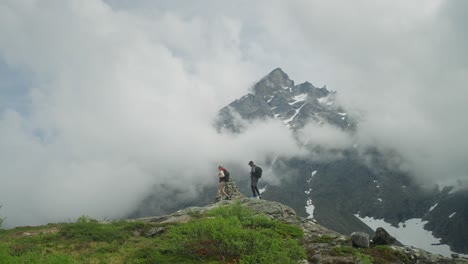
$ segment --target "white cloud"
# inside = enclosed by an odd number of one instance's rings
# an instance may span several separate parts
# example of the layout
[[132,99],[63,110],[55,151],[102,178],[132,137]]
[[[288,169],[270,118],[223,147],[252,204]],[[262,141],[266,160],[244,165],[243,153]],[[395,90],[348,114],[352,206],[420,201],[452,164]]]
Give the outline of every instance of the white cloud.
[[[250,128],[247,134],[236,137],[215,134],[210,126],[217,110],[245,93],[251,84],[272,69],[280,66],[297,82],[307,80],[339,91],[342,101],[367,112],[357,137],[359,144],[375,144],[400,150],[420,178],[436,180],[443,174],[452,179],[465,177],[468,170],[463,159],[468,148],[465,136],[468,129],[462,117],[466,103],[466,60],[458,59],[465,56],[464,18],[455,4],[444,1],[394,1],[386,3],[371,1],[264,1],[229,4],[208,1],[187,5],[172,1],[143,1],[141,5],[123,1],[62,1],[3,1],[0,6],[0,60],[13,70],[28,78],[28,93],[18,92],[29,110],[27,114],[10,106],[0,108],[0,201],[4,206],[1,213],[8,217],[7,224],[31,224],[70,218],[85,214],[101,217],[112,217],[125,214],[157,184],[180,185],[180,181],[212,182],[211,165],[231,159],[245,167],[245,159],[259,159],[277,152],[293,155],[302,153],[289,136],[290,132],[278,123],[264,123]],[[332,129],[308,126],[302,135],[317,134],[311,142],[344,148],[348,143],[346,136]],[[188,197],[197,192],[196,187],[184,183]]]
[[318,146],[324,147],[327,149],[346,149],[352,147],[353,143],[353,139],[351,135],[344,131],[340,129],[330,125],[326,124],[322,125],[318,125],[314,123],[308,123],[305,127],[298,131],[298,138],[305,146],[309,146],[313,147]]
[[239,46],[240,23],[236,20],[220,17],[213,20],[202,18],[184,19],[172,13],[155,18],[114,10],[99,1],[44,2],[10,1],[0,5],[0,31],[4,37],[0,42],[0,57],[11,66],[31,74],[32,84],[27,95],[32,102],[30,115],[20,115],[14,110],[4,110],[0,119],[0,166],[2,170],[0,196],[7,225],[21,225],[63,220],[86,214],[96,217],[119,217],[135,209],[136,205],[151,191],[158,191],[158,186],[182,188],[188,198],[198,190],[191,182],[206,183],[213,181],[211,165],[229,160],[244,165],[248,160],[278,152],[295,153],[297,148],[290,136],[290,131],[276,123],[264,123],[253,126],[244,136],[218,135],[211,125],[217,110],[238,95],[246,92],[256,68],[243,59]]

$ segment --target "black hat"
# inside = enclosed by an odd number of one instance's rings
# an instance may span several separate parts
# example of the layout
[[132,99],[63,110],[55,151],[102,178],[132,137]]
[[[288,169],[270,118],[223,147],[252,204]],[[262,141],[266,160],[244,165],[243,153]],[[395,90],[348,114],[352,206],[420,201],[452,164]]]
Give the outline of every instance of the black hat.
[[254,162],[253,161],[249,161],[248,165],[254,165]]

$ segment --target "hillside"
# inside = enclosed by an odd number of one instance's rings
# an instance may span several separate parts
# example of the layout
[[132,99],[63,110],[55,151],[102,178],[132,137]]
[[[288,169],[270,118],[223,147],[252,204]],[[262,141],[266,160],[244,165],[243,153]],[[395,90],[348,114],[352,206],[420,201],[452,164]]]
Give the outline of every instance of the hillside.
[[327,229],[310,219],[298,217],[292,208],[277,202],[247,198],[239,193],[231,200],[223,200],[201,207],[192,207],[181,210],[169,215],[143,218],[122,221],[100,222],[83,216],[73,223],[60,223],[34,227],[21,227],[9,230],[2,230],[0,234],[0,263],[304,263],[468,263],[466,259],[448,259],[411,247],[381,246],[366,248],[354,248],[349,237]]

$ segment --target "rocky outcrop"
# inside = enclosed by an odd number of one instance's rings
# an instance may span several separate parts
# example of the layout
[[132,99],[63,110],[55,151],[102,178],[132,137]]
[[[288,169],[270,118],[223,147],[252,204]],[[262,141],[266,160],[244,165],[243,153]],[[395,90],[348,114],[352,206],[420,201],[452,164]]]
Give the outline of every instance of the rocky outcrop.
[[[304,233],[301,243],[308,256],[308,260],[303,260],[298,263],[366,263],[364,257],[350,246],[354,244],[365,248],[369,247],[369,237],[365,234],[352,235],[351,238],[328,229],[317,223],[311,219],[298,217],[293,209],[283,204],[267,200],[248,198],[239,193],[235,192],[235,183],[232,182],[231,187],[235,194],[233,199],[229,200],[224,200],[200,207],[192,207],[181,210],[169,215],[141,218],[134,220],[163,224],[161,227],[156,227],[151,229],[144,235],[150,237],[156,236],[165,232],[166,224],[175,223],[183,223],[200,218],[206,212],[222,206],[226,206],[235,203],[239,203],[249,208],[258,213],[283,222],[300,227]],[[400,260],[396,262],[378,262],[381,263],[422,263],[426,264],[435,263],[463,263],[468,264],[468,260],[459,258],[445,258],[439,255],[432,254],[420,249],[409,247],[403,247],[393,246],[389,248],[389,252],[394,252],[395,256],[408,261],[407,262]],[[364,249],[366,250],[372,250],[372,248]]]
[[396,239],[387,232],[384,228],[380,227],[378,228],[377,228],[373,237],[372,238],[372,244],[377,245],[390,245],[394,243],[395,243]]
[[[227,181],[225,185],[225,190],[228,195],[228,197],[224,197],[224,200],[225,199],[233,199],[238,198],[245,197],[238,189],[232,177],[229,177],[228,183]],[[223,197],[216,197],[216,200],[217,202],[222,200],[223,198]]]
[[370,245],[369,240],[369,235],[365,233],[361,232],[353,232],[350,236],[352,242],[352,246],[354,247],[363,248],[369,248]]

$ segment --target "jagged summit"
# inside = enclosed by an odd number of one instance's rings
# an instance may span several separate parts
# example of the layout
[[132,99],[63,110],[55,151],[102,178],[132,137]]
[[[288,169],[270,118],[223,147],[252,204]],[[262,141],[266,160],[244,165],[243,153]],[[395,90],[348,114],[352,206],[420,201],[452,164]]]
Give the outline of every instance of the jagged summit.
[[257,82],[253,88],[253,93],[261,97],[269,96],[269,95],[280,92],[286,89],[290,89],[294,87],[294,83],[284,71],[280,68],[277,68],[264,77],[258,82]]
[[243,130],[241,123],[236,117],[238,114],[243,120],[252,121],[258,119],[279,119],[288,127],[294,129],[301,128],[311,121],[320,124],[327,123],[346,130],[355,128],[355,122],[338,106],[334,105],[335,93],[327,90],[325,86],[321,88],[314,87],[310,82],[306,82],[296,85],[281,68],[276,68],[253,86],[252,93],[246,95],[232,102],[226,107],[220,110],[216,126],[219,131],[222,127],[233,132],[239,132]]

